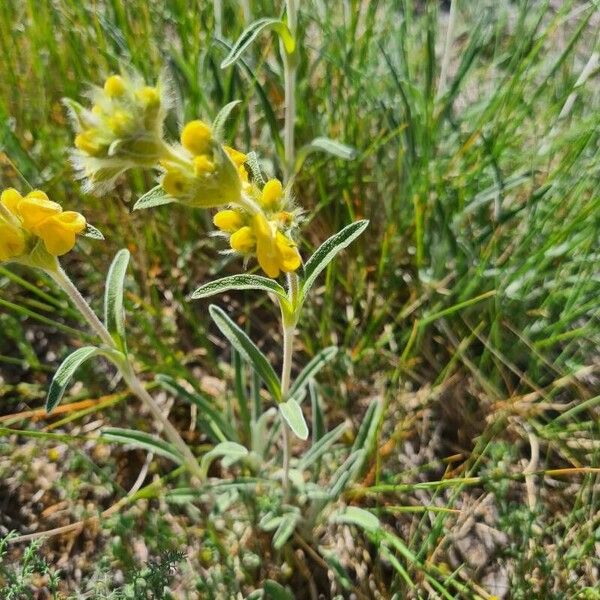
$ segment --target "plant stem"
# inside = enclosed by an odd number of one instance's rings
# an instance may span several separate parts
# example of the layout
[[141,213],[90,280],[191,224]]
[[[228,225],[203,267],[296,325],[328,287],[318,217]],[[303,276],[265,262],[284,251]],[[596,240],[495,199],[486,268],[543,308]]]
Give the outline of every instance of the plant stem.
[[[125,381],[133,394],[139,398],[148,408],[154,417],[162,426],[166,436],[181,454],[190,473],[197,478],[201,478],[201,471],[196,459],[177,430],[163,413],[157,403],[146,390],[136,374],[129,358],[125,356],[123,363],[117,365]],[[113,338],[98,317],[62,268],[58,266],[57,270],[50,270],[46,271],[68,296],[93,330],[107,347],[118,350]]]
[[[290,303],[294,309],[294,316],[292,322],[287,321],[282,306],[283,349],[283,358],[281,376],[281,389],[283,402],[287,400],[286,396],[289,390],[291,381],[291,373],[293,353],[293,345],[297,321],[297,315],[295,309],[297,301],[299,283],[298,276],[294,273],[288,273],[288,294]],[[288,426],[282,417],[282,439],[283,461],[283,483],[284,501],[288,499],[289,491],[290,444]]]
[[[286,177],[293,173],[295,156],[295,131],[296,109],[296,85],[297,63],[297,46],[293,53],[289,54],[282,43],[280,44],[284,67],[285,120],[284,133],[285,171]],[[297,45],[297,24],[298,8],[296,0],[286,0],[287,24],[291,34]]]

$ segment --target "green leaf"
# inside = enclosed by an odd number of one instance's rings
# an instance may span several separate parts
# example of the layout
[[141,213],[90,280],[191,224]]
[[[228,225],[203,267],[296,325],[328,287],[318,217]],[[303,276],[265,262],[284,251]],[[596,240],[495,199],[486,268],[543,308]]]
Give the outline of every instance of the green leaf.
[[279,380],[273,368],[265,356],[252,341],[244,331],[232,321],[222,309],[215,305],[209,305],[209,312],[216,325],[234,347],[254,368],[264,382],[274,399],[279,403],[281,400],[281,390]]
[[309,431],[301,408],[297,401],[293,397],[291,399],[280,404],[279,407],[281,414],[296,436],[303,440],[307,440]]
[[198,419],[199,425],[202,430],[210,439],[216,443],[229,440],[236,437],[235,431],[231,425],[225,420],[221,414],[209,400],[195,390],[191,392],[186,389],[171,377],[164,374],[157,374],[155,379],[162,387],[171,393],[198,407],[199,409]]
[[279,298],[287,303],[288,301],[286,292],[284,288],[274,280],[262,276],[243,274],[240,274],[226,277],[204,284],[194,291],[189,297],[190,300],[201,299],[222,293],[229,290],[262,290],[276,294]]
[[309,467],[316,461],[326,452],[330,449],[333,444],[339,440],[347,428],[347,424],[344,422],[339,425],[331,431],[326,434],[308,450],[300,460],[296,468],[301,471],[305,470]]
[[289,512],[284,514],[278,527],[273,537],[272,543],[273,547],[277,550],[281,549],[287,542],[293,533],[300,518],[299,512]]
[[294,597],[291,592],[287,591],[289,590],[273,580],[265,580],[263,587],[267,599],[272,600],[294,600]]
[[157,437],[145,432],[121,428],[106,427],[102,431],[102,437],[107,440],[116,442],[122,444],[129,444],[167,458],[178,464],[183,464],[184,460],[177,450],[169,443]]
[[77,369],[86,361],[92,357],[102,355],[115,362],[120,358],[125,358],[119,353],[105,350],[92,346],[88,346],[77,349],[64,360],[55,373],[50,385],[46,402],[46,411],[49,413],[60,403],[65,391]]
[[331,478],[328,493],[330,498],[337,499],[342,493],[352,482],[358,473],[363,463],[366,454],[362,449],[351,453],[344,463],[340,466]]
[[265,181],[263,177],[257,155],[255,151],[250,151],[246,156],[246,164],[250,169],[254,182],[261,187],[265,185]]
[[368,453],[370,452],[375,440],[376,435],[383,413],[383,406],[384,408],[383,398],[378,398],[371,403],[368,408],[364,417],[353,445],[353,451],[364,449]]
[[250,24],[242,33],[231,49],[230,53],[222,62],[220,66],[224,69],[236,62],[242,54],[261,32],[268,30],[274,30],[280,37],[288,54],[292,54],[295,49],[295,41],[290,32],[287,26],[283,21],[273,18],[262,18]]
[[165,192],[160,184],[150,190],[138,199],[133,208],[134,211],[151,208],[175,202],[175,199],[165,193]]
[[325,348],[318,352],[297,377],[289,392],[288,396],[297,398],[300,393],[305,389],[308,384],[320,370],[325,365],[334,358],[338,351],[337,346],[331,346]]
[[241,103],[241,100],[235,100],[230,102],[221,109],[214,120],[212,125],[213,135],[217,140],[222,141],[223,135],[224,126],[231,112],[237,105]]
[[126,249],[121,249],[116,255],[108,271],[105,287],[104,310],[104,322],[107,329],[123,351],[126,351],[125,332],[125,321],[123,305],[124,285],[126,273],[130,258],[130,252]]
[[204,477],[206,477],[209,468],[214,459],[220,457],[224,457],[229,459],[228,464],[229,466],[238,460],[248,455],[248,450],[243,446],[234,442],[227,441],[220,443],[203,456],[201,463],[201,470]]
[[382,527],[377,516],[366,510],[355,506],[349,506],[334,512],[329,516],[329,521],[333,523],[343,523],[356,525],[369,532],[373,533],[377,531]]
[[79,235],[92,239],[101,240],[105,239],[102,233],[96,228],[88,223],[87,223],[84,231]]
[[304,268],[304,279],[302,285],[301,298],[302,302],[318,276],[328,265],[338,253],[352,243],[365,230],[369,223],[369,220],[361,220],[347,226],[324,242],[316,251],[307,262]]
[[317,152],[324,152],[343,160],[353,160],[357,155],[356,149],[350,146],[326,137],[317,137],[308,144],[299,149],[297,154],[295,168],[295,172],[298,173],[306,159],[311,154]]

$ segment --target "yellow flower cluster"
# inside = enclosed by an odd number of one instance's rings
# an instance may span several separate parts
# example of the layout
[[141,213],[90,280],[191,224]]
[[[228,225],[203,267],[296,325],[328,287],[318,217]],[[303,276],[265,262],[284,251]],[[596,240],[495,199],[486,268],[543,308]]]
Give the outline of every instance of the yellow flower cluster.
[[68,252],[74,247],[77,235],[86,229],[86,220],[81,214],[71,211],[64,211],[58,203],[49,200],[46,194],[39,190],[34,190],[23,197],[17,190],[10,188],[3,191],[0,197],[0,261],[19,259],[32,250],[36,239],[41,239],[47,252],[53,256],[60,256]]
[[75,138],[75,151],[73,161],[79,177],[84,179],[89,190],[99,192],[110,188],[121,173],[133,167],[154,167],[162,154],[163,147],[162,132],[168,104],[163,84],[160,80],[156,87],[149,86],[135,73],[109,76],[102,88],[94,88],[91,93],[92,106],[89,110],[71,100],[66,100],[77,134]]
[[244,208],[238,208],[222,210],[216,213],[213,220],[216,227],[229,236],[229,244],[233,250],[247,256],[255,256],[261,268],[269,277],[276,278],[282,272],[293,272],[301,266],[301,258],[295,243],[284,231],[292,219],[292,214],[282,210],[283,186],[279,180],[272,179],[265,184],[257,199],[261,209],[252,214]]
[[246,156],[232,149],[228,149],[214,139],[210,126],[198,119],[186,124],[181,133],[181,148],[170,148],[169,155],[159,161],[164,170],[161,182],[163,190],[176,201],[195,207],[213,207],[236,202],[240,199],[242,184],[240,171]]

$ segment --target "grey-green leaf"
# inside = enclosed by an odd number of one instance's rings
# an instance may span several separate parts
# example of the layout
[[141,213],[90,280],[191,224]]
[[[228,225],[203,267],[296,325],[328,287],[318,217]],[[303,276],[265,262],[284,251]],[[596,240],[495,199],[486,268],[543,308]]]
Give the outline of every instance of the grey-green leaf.
[[352,524],[356,525],[368,532],[373,533],[377,531],[382,527],[377,516],[366,510],[355,506],[348,506],[341,510],[336,511],[331,514],[329,518],[330,522]]
[[86,346],[76,350],[72,353],[64,360],[55,373],[50,385],[46,402],[46,411],[49,413],[60,403],[65,391],[77,369],[86,361],[94,356],[103,355],[114,360],[120,354],[116,353],[111,353],[94,346]]
[[221,62],[221,68],[226,68],[236,62],[242,54],[256,38],[261,32],[271,29],[278,33],[288,54],[293,53],[295,48],[295,41],[285,23],[278,19],[272,18],[262,18],[251,23],[242,33],[231,49],[230,54]]
[[85,228],[81,235],[90,239],[103,240],[105,239],[102,233],[96,228],[88,223],[87,223]]
[[263,585],[267,600],[294,600],[294,597],[287,589],[277,582],[273,580],[266,580]]
[[325,137],[317,137],[308,144],[304,146],[298,151],[296,160],[295,169],[296,173],[299,172],[304,162],[309,155],[316,152],[324,152],[343,160],[353,160],[357,155],[356,149],[333,139]]
[[324,270],[337,254],[351,244],[356,238],[360,236],[369,224],[369,220],[361,220],[347,226],[339,232],[328,239],[319,247],[307,262],[304,268],[304,279],[302,285],[302,301],[304,299],[314,283],[319,274]]
[[223,132],[225,123],[229,117],[230,114],[233,109],[236,106],[241,103],[241,100],[235,100],[230,102],[221,109],[214,120],[212,126],[213,134],[215,138],[220,141],[223,141]]
[[282,300],[287,302],[287,297],[285,289],[274,280],[262,276],[243,274],[239,274],[222,278],[202,285],[189,296],[190,300],[200,299],[223,293],[229,290],[262,290],[276,294]]
[[293,533],[299,520],[300,516],[299,512],[289,512],[284,515],[273,537],[272,543],[273,547],[277,550],[281,549],[287,542]]
[[130,252],[126,249],[121,249],[116,255],[108,271],[105,287],[104,310],[104,319],[105,325],[111,335],[120,346],[123,351],[126,348],[125,339],[125,322],[123,305],[124,285],[125,277],[130,258]]
[[107,440],[116,442],[122,444],[129,444],[167,458],[178,464],[183,464],[183,458],[175,448],[169,443],[157,437],[145,432],[121,428],[106,427],[102,431],[102,437]]
[[175,202],[174,198],[165,193],[162,186],[158,185],[147,192],[137,200],[133,208],[133,211],[151,208]]
[[218,444],[213,449],[203,456],[201,463],[201,470],[205,478],[212,461],[216,458],[221,457],[230,458],[229,464],[230,464],[248,455],[248,450],[243,446],[234,442],[227,441]]
[[273,368],[265,356],[242,329],[234,323],[222,309],[215,305],[210,305],[209,312],[216,325],[239,353],[252,365],[267,387],[272,396],[277,402],[281,402],[281,390],[279,380]]
[[284,402],[279,405],[279,408],[283,417],[296,436],[303,440],[308,438],[309,431],[301,408],[297,401],[293,398]]
[[334,358],[337,353],[338,349],[336,346],[331,346],[325,348],[318,352],[297,377],[289,392],[288,397],[294,397],[297,399],[300,394],[320,370],[325,365]]

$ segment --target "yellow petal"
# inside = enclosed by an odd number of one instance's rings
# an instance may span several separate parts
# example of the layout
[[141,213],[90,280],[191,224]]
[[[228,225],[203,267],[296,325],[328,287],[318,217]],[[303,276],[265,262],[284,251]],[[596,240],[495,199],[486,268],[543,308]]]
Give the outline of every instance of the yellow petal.
[[154,106],[160,103],[160,96],[158,90],[154,87],[149,86],[145,86],[135,93],[137,97],[142,103],[146,107]]
[[92,156],[96,156],[102,152],[103,146],[99,141],[97,131],[94,129],[90,129],[81,133],[80,133],[75,137],[74,144],[76,148]]
[[65,211],[54,217],[61,225],[65,229],[73,232],[77,234],[82,232],[86,226],[86,220],[84,216],[77,212],[71,211]]
[[278,231],[276,239],[276,243],[280,256],[280,267],[283,272],[292,272],[298,269],[301,264],[301,258],[296,246],[288,237]]
[[18,211],[22,219],[24,228],[31,232],[36,233],[34,230],[47,219],[62,212],[62,209],[60,205],[47,199],[44,193],[36,190],[28,195],[19,202],[18,207]]
[[198,155],[206,153],[209,148],[212,137],[212,132],[209,126],[201,120],[195,120],[188,123],[184,128],[181,134],[181,142],[184,147],[194,155]]
[[238,211],[232,210],[221,210],[214,215],[213,222],[216,227],[222,231],[232,233],[243,227],[243,220],[242,216]]
[[118,75],[111,75],[105,82],[104,86],[104,90],[108,96],[112,97],[116,97],[120,96],[124,93],[126,88],[125,83],[122,77]]
[[270,277],[275,278],[279,276],[280,271],[279,258],[276,246],[273,239],[257,239],[257,246],[256,253],[259,264],[263,271]]
[[273,209],[279,206],[283,193],[283,187],[281,182],[276,179],[271,179],[264,185],[261,195],[261,206],[268,209]]
[[70,227],[60,220],[61,215],[56,215],[44,221],[38,228],[37,234],[43,241],[46,248],[49,253],[55,256],[61,256],[67,253],[74,247],[76,239],[76,232]]
[[263,213],[258,213],[253,216],[252,221],[252,225],[257,238],[262,239],[270,239],[274,237],[272,228],[269,222],[266,218]]
[[22,255],[25,251],[26,243],[25,236],[22,230],[18,227],[9,223],[0,222],[0,262],[8,260]]
[[215,171],[215,167],[214,163],[210,160],[208,156],[204,154],[194,157],[194,170],[196,175],[199,175],[212,173]]
[[224,148],[227,153],[236,166],[240,167],[245,163],[247,159],[247,155],[229,146],[224,146]]
[[16,189],[12,188],[8,188],[2,192],[0,198],[0,202],[12,213],[16,215],[18,214],[17,209],[19,203],[22,199],[21,195]]
[[249,253],[253,251],[256,243],[256,239],[252,230],[249,226],[244,226],[230,236],[230,245],[232,249],[242,253]]

